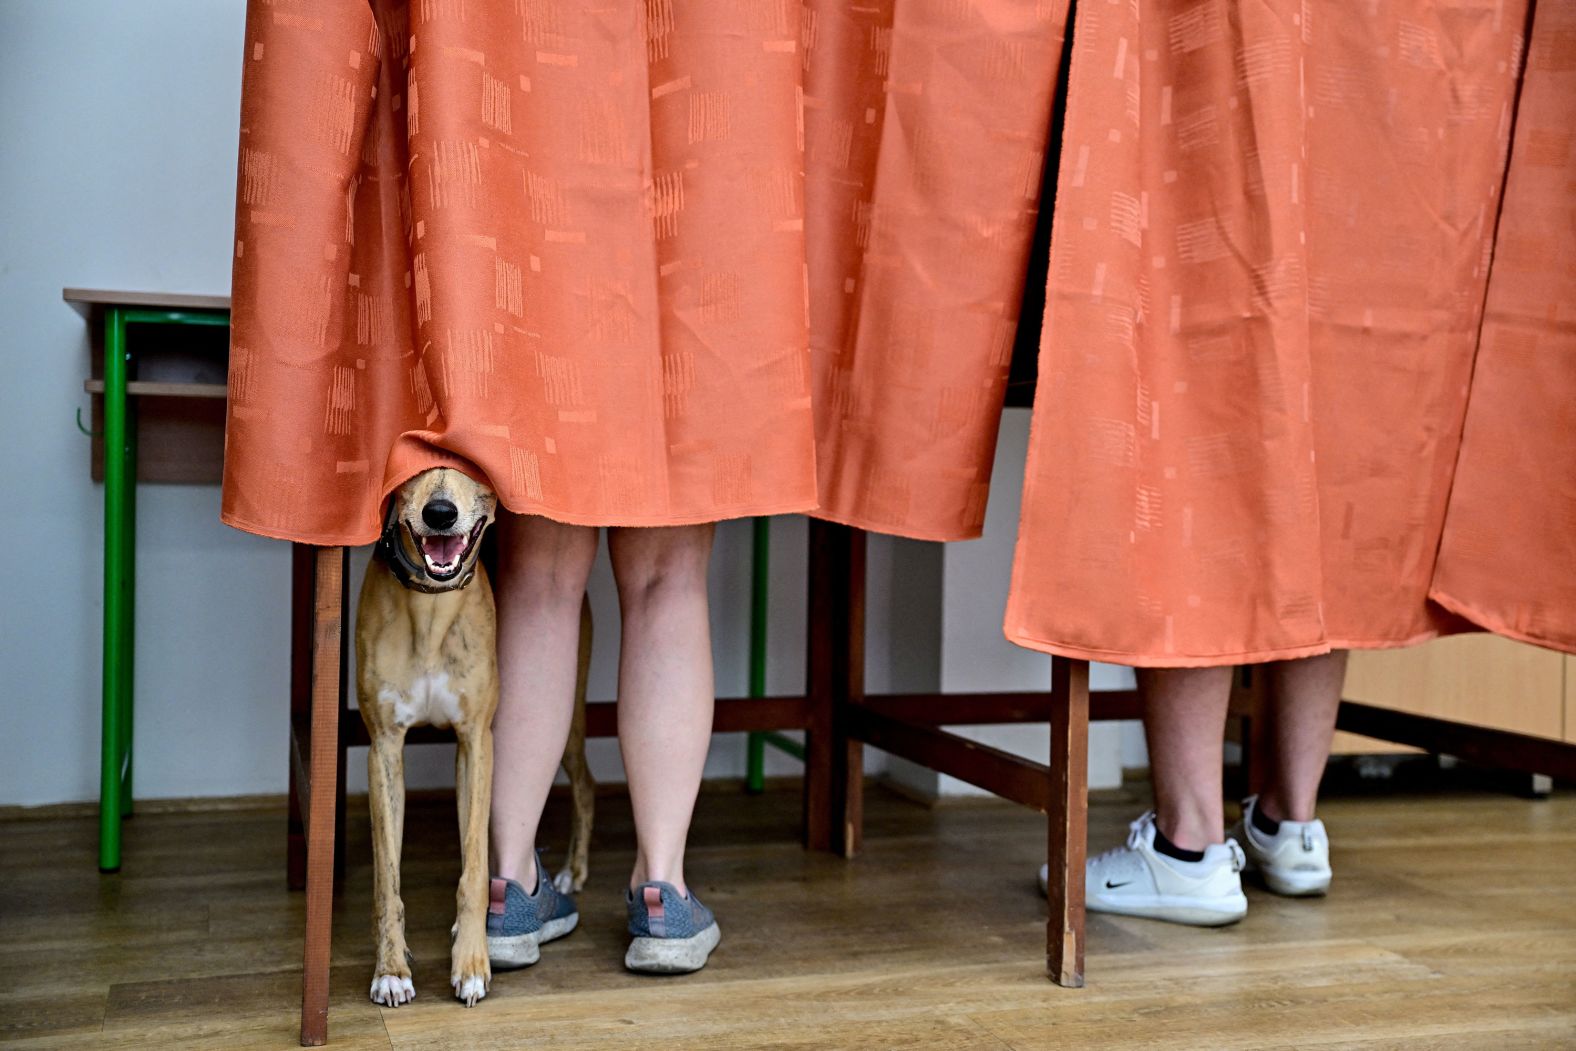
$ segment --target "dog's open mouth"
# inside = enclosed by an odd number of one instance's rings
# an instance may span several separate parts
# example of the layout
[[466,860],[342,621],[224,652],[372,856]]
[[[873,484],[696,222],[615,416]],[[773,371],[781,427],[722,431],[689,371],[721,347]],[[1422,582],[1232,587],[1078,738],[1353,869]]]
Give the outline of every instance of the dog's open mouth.
[[458,575],[478,541],[487,523],[487,519],[483,516],[468,534],[419,535],[407,522],[407,529],[416,548],[421,552],[428,575],[434,580],[443,581],[452,579]]

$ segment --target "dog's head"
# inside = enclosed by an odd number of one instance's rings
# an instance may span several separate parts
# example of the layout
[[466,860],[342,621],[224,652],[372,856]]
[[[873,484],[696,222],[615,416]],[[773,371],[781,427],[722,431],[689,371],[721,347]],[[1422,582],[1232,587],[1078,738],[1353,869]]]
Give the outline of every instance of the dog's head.
[[464,587],[473,576],[483,534],[495,517],[497,502],[493,490],[452,468],[430,468],[406,481],[392,494],[379,550],[404,586],[429,593]]

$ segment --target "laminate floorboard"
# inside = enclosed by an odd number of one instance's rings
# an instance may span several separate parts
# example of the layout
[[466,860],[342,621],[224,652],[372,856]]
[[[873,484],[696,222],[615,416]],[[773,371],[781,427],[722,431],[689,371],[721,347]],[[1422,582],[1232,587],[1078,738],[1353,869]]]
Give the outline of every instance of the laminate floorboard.
[[[698,808],[688,876],[722,923],[723,942],[704,972],[677,979],[626,974],[621,890],[633,853],[628,801],[602,796],[579,931],[544,948],[539,965],[495,976],[489,997],[470,1011],[449,997],[447,952],[458,868],[456,821],[451,801],[414,799],[407,814],[404,889],[418,1000],[397,1010],[371,1004],[370,833],[364,808],[350,810],[347,885],[335,903],[330,1046],[348,1049],[933,1049],[997,1051],[1084,1048],[1576,1049],[1576,797],[1567,791],[1537,802],[1494,791],[1414,791],[1329,797],[1321,811],[1332,831],[1335,884],[1325,900],[1284,900],[1251,886],[1249,918],[1234,927],[1207,931],[1091,914],[1085,990],[1058,989],[1044,977],[1044,905],[1033,882],[1046,843],[1042,817],[992,800],[927,809],[873,785],[867,797],[865,852],[850,863],[797,846],[798,791],[704,791]],[[93,818],[37,818],[0,822],[0,1042],[22,1048],[260,1049],[296,1046],[304,898],[285,889],[283,808],[139,815],[127,823],[124,872],[102,877],[95,871]],[[1091,802],[1091,851],[1117,843],[1146,800],[1142,784]],[[545,832],[550,866],[566,838],[565,802],[554,799]]]

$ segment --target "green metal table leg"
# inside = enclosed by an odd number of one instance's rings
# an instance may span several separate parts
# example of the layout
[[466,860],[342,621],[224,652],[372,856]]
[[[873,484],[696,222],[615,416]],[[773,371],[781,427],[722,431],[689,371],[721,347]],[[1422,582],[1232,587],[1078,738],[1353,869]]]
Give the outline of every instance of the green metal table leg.
[[760,731],[751,731],[747,738],[747,762],[746,791],[751,794],[758,794],[764,792],[764,756],[766,741],[765,733]]
[[105,512],[104,561],[104,609],[102,697],[100,834],[99,867],[102,872],[118,871],[120,863],[125,730],[122,726],[127,705],[123,695],[128,679],[126,658],[127,622],[125,566],[127,550],[126,495],[131,481],[126,474],[127,359],[125,314],[121,309],[111,308],[106,311],[104,342],[103,455]]
[[136,416],[127,397],[132,355],[126,332],[129,324],[228,326],[229,312],[217,310],[132,309],[112,307],[105,309],[104,352],[103,439],[105,499],[104,576],[104,619],[102,700],[100,841],[99,868],[107,873],[119,870],[121,859],[121,820],[133,811],[133,764],[136,470],[137,452]]
[[[121,708],[120,751],[122,782],[120,813],[123,818],[131,816],[133,809],[133,742],[136,599],[136,552],[137,452],[138,413],[135,401],[127,398],[125,415],[124,496],[122,583],[123,601],[121,664],[122,676],[119,699]],[[129,346],[126,352],[128,382],[133,358]]]

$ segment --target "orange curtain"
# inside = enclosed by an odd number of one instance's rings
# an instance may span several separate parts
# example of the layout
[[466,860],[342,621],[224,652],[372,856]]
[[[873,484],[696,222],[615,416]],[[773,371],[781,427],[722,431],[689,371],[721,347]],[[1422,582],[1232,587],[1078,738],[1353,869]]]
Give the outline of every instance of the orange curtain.
[[805,283],[799,4],[788,0],[744,4],[630,0],[598,6],[551,0],[276,0],[251,2],[248,10],[233,298],[233,343],[223,520],[254,532],[321,544],[366,543],[378,533],[381,496],[424,467],[448,462],[487,476],[509,508],[575,523],[657,525],[810,509],[816,502]]
[[1504,207],[1493,257],[1483,332],[1474,370],[1463,442],[1430,597],[1499,634],[1576,653],[1576,3],[1543,1],[1537,5],[1517,114]]
[[623,1],[595,9],[556,0],[253,2],[249,11],[235,269],[233,378],[223,520],[252,531],[318,543],[365,542],[375,534],[383,494],[422,467],[448,462],[489,478],[507,507],[574,523],[650,525],[799,510],[902,535],[951,540],[978,535],[1038,197],[1067,0]]
[[[1338,647],[1393,647],[1473,626],[1430,599],[1431,591],[1484,626],[1569,648],[1576,619],[1573,560],[1572,267],[1525,240],[1570,238],[1571,77],[1570,4],[1542,4],[1505,217],[1494,246],[1529,13],[1524,2],[1400,3],[1358,13],[1298,2],[1079,5],[1034,423],[1006,633],[1014,642],[1050,652],[1141,665],[1207,665],[1303,656]],[[1491,261],[1495,275],[1487,329],[1490,352],[1474,372]],[[1542,276],[1531,288],[1515,272],[1529,264]],[[1465,447],[1460,440],[1470,398],[1472,421]]]
[[1067,12],[1067,0],[811,0],[805,5],[807,217],[820,500],[816,515],[864,528],[928,540],[961,540],[979,536],[1040,190]]
[[[1067,0],[622,0],[598,7],[557,0],[252,0],[246,39],[224,521],[263,534],[328,545],[371,540],[388,490],[427,465],[452,464],[490,479],[508,508],[582,524],[656,525],[798,510],[898,536],[953,540],[979,535],[1068,18]],[[1540,2],[1527,62],[1528,0],[1407,1],[1351,12],[1295,0],[1088,1],[1078,4],[1059,163],[1038,391],[1006,634],[1039,650],[1139,664],[1212,664],[1314,654],[1335,646],[1395,646],[1474,626],[1576,649],[1576,448],[1572,238],[1573,4]]]

